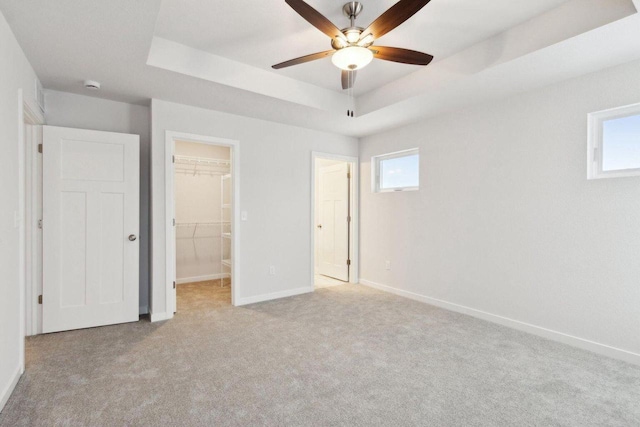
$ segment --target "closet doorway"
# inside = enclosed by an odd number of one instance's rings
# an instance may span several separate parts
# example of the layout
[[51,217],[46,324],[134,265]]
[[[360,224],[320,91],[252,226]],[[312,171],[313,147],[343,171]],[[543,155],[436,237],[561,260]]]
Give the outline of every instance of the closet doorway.
[[234,301],[233,295],[235,291],[234,274],[235,201],[234,141],[205,138],[181,137],[176,133],[170,142],[171,156],[171,182],[168,186],[169,191],[171,231],[170,244],[167,252],[168,276],[172,282],[168,298],[173,304],[174,312],[209,309],[231,305]]
[[354,158],[320,153],[313,153],[313,175],[312,179],[313,187],[313,225],[312,236],[314,244],[313,251],[313,284],[315,288],[328,287],[348,283],[358,283],[357,259],[358,255],[357,221],[358,217],[357,208],[358,195],[357,170],[358,160]]

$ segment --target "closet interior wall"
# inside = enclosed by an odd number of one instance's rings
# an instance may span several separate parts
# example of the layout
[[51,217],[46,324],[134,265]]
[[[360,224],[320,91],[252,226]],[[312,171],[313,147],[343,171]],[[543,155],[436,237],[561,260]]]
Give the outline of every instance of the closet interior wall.
[[225,212],[225,207],[230,206],[229,194],[223,187],[229,183],[230,161],[230,149],[226,147],[182,141],[177,141],[175,148],[175,201],[176,223],[176,278],[178,284],[212,280],[230,277],[229,270],[224,263],[230,256],[230,239],[224,236],[230,232],[230,212]]

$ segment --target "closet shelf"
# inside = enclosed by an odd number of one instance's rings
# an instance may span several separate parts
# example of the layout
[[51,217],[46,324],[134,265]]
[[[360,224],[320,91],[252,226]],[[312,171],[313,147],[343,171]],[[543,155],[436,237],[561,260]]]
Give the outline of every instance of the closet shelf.
[[181,165],[193,165],[216,166],[230,166],[230,160],[225,159],[221,159],[201,157],[190,156],[180,155],[175,155],[175,163]]
[[220,159],[180,155],[174,155],[175,171],[178,173],[186,173],[196,175],[201,175],[199,174],[224,176],[229,174],[230,166],[230,160],[226,159]]
[[[231,227],[226,225],[221,225],[220,253],[221,265],[224,268],[232,269],[232,262],[231,258],[233,255],[230,248],[232,240]],[[220,180],[220,218],[223,219],[230,213],[231,203],[226,203],[224,202],[232,200],[230,192],[231,188],[231,181],[227,181],[232,177],[228,169],[224,175],[223,174]],[[221,286],[223,282],[221,278]],[[226,223],[231,225],[231,222]]]
[[175,171],[178,174],[190,175],[195,176],[221,176],[222,174],[223,173],[212,170],[195,170],[192,168],[176,168]]
[[180,222],[176,222],[176,226],[178,227],[182,227],[211,226],[215,226],[223,224],[229,224],[232,222],[228,221],[216,221],[212,222],[183,222],[185,223]]

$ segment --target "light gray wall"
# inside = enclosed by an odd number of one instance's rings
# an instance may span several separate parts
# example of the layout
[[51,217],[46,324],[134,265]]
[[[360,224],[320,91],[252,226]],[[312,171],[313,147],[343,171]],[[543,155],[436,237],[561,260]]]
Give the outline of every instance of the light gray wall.
[[24,337],[20,325],[24,323],[24,302],[22,298],[24,274],[21,274],[19,253],[21,252],[20,241],[20,228],[14,223],[14,215],[18,215],[24,226],[24,212],[19,199],[19,190],[22,180],[19,176],[18,160],[21,153],[20,147],[24,146],[19,134],[22,107],[19,102],[19,90],[23,89],[23,99],[31,105],[36,105],[35,86],[37,78],[33,70],[10,29],[2,13],[0,13],[0,194],[0,411],[4,405],[24,367],[23,362]]
[[[452,308],[640,363],[640,177],[587,181],[587,113],[640,102],[640,61],[557,84],[499,102],[489,103],[362,139],[360,146],[361,174],[361,277],[364,283],[387,286],[388,290]],[[371,156],[416,147],[420,147],[421,187],[417,192],[372,194],[371,189]],[[391,261],[391,270],[385,270],[385,260]]]
[[[157,100],[152,100],[152,211],[153,215],[152,238],[152,313],[159,316],[166,312],[165,231],[167,220],[165,213],[165,131],[174,131],[237,140],[240,145],[240,209],[248,212],[248,220],[240,222],[240,270],[234,280],[241,282],[240,299],[263,297],[299,289],[313,289],[310,282],[312,269],[310,240],[311,222],[311,152],[318,151],[357,157],[358,141],[352,138]],[[276,266],[276,275],[269,275],[269,265]]]
[[150,242],[149,238],[150,222],[150,110],[148,106],[135,105],[62,92],[46,90],[45,97],[46,120],[48,125],[66,127],[125,133],[140,135],[140,288],[139,301],[141,314],[148,313],[150,281],[149,273],[150,269],[149,260]]

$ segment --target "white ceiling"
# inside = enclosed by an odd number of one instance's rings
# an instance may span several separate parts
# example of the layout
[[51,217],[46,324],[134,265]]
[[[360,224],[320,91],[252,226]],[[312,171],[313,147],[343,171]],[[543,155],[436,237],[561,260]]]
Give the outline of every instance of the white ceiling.
[[[282,0],[245,0],[223,1],[199,0],[163,0],[154,32],[160,37],[269,71],[274,64],[309,54],[331,49],[330,39],[302,18]],[[435,55],[435,61],[443,59],[469,46],[484,40],[561,4],[567,0],[516,1],[512,0],[433,0],[414,16],[378,41],[378,45],[408,48]],[[354,94],[360,95],[420,69],[422,67],[375,60],[358,73]],[[340,72],[331,62],[330,57],[273,72],[332,90],[341,91]],[[349,21],[342,13],[343,0],[308,0],[309,4],[340,28],[349,27]],[[365,28],[398,0],[362,0],[363,9],[355,24]]]
[[[344,113],[348,101],[339,88],[339,72],[328,59],[277,71],[269,67],[274,63],[328,48],[327,38],[291,10],[283,0],[54,0],[0,0],[0,7],[45,88],[145,105],[154,98],[336,133],[360,137],[471,104],[505,96],[640,58],[640,17],[630,0],[433,0],[421,12],[380,40],[380,44],[423,50],[437,57],[428,68],[381,62],[365,68],[356,81],[361,94],[356,100],[358,117],[350,119]],[[309,0],[310,4],[341,27],[346,21],[340,12],[343,1]],[[360,24],[365,26],[392,4],[394,0],[371,1],[364,10]],[[89,93],[81,86],[84,79],[100,80],[103,90]]]

